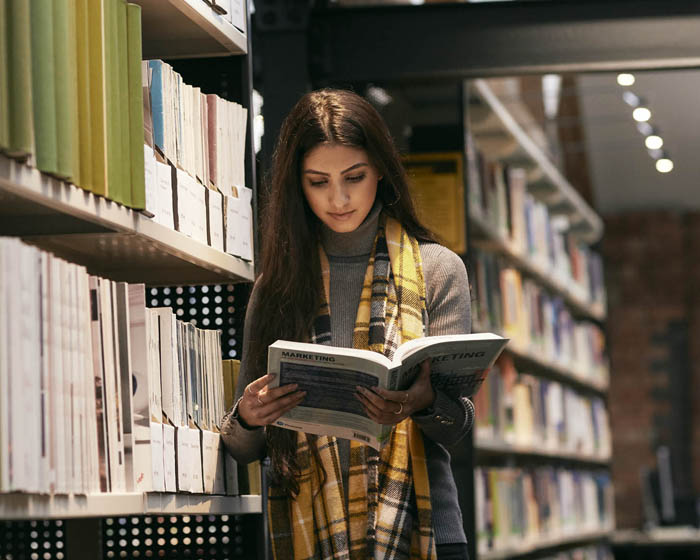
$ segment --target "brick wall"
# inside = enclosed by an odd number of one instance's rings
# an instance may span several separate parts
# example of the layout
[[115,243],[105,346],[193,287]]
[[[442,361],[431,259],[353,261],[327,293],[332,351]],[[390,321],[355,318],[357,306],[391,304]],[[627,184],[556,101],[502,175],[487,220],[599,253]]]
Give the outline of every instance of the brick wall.
[[675,488],[687,494],[700,490],[700,419],[700,398],[696,398],[700,389],[700,216],[684,216],[667,212],[644,212],[607,217],[603,246],[609,302],[607,329],[612,374],[609,398],[614,450],[613,469],[618,527],[640,527],[643,522],[640,470],[645,467],[653,470],[656,466],[655,451],[660,444],[671,447]]

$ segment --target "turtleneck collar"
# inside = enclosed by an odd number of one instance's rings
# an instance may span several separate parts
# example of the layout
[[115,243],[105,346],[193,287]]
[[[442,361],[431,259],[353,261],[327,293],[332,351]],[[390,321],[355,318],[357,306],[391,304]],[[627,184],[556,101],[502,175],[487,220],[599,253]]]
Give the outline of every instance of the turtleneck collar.
[[371,253],[378,225],[379,217],[383,206],[381,201],[377,198],[372,208],[367,216],[360,226],[355,231],[344,233],[339,233],[332,230],[324,224],[321,224],[321,241],[328,257],[349,257],[367,255]]

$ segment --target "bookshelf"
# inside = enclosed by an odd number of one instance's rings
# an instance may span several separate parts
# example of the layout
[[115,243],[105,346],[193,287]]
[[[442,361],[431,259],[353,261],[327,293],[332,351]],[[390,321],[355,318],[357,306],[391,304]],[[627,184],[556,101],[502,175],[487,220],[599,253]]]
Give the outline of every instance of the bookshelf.
[[190,494],[179,494],[151,492],[119,494],[114,493],[83,495],[45,495],[15,494],[3,495],[0,501],[0,519],[22,520],[41,519],[60,519],[90,517],[115,517],[149,515],[198,515],[245,514],[260,513],[262,507],[260,495],[224,496],[217,496]]
[[203,0],[135,0],[142,7],[143,35],[143,58],[188,58],[239,55],[245,55],[248,50],[246,35],[228,21]]
[[88,268],[91,272],[121,281],[146,283],[150,285],[183,284],[192,284],[250,282],[253,278],[253,264],[222,252],[155,222],[141,213],[41,173],[37,170],[0,155],[0,235],[20,235],[28,242]]
[[[117,282],[143,283],[149,286],[183,286],[233,284],[252,282],[255,264],[224,252],[158,223],[144,214],[38,171],[31,158],[28,163],[0,154],[0,235],[15,237],[68,261],[86,267],[90,273]],[[246,514],[257,525],[264,507],[260,495],[230,496],[184,492],[110,493],[77,494],[69,493],[41,494],[10,492],[0,494],[0,556],[13,553],[13,542],[29,549],[37,544],[27,531],[25,537],[16,524],[53,523],[63,527],[61,520],[68,519],[66,534],[61,530],[49,538],[72,546],[71,558],[111,557],[103,548],[99,518],[130,516],[134,524],[144,516],[179,516],[187,520],[187,516],[225,516],[232,528],[240,526],[237,516]],[[142,8],[142,59],[156,58],[171,59],[217,57],[209,69],[209,77],[218,69],[222,82],[234,78],[235,92],[220,93],[215,86],[207,85],[211,92],[236,98],[247,109],[248,122],[252,122],[252,62],[249,36],[239,30],[250,26],[245,2],[218,2],[218,5],[237,6],[244,10],[242,24],[236,27],[204,0],[135,0]],[[249,128],[243,141],[246,145],[245,182],[253,188],[253,209],[255,205],[255,170],[252,136]],[[246,535],[247,546],[257,540],[263,528],[257,527]],[[190,312],[197,303],[189,300]]]
[[[466,160],[468,234],[472,281],[479,307],[473,326],[473,332],[495,332],[513,339],[505,349],[504,376],[494,383],[483,398],[485,427],[479,435],[479,400],[477,396],[477,421],[472,438],[474,479],[473,502],[463,505],[464,510],[473,506],[474,529],[470,536],[477,559],[495,560],[544,554],[551,549],[562,550],[608,542],[614,528],[609,477],[611,458],[605,437],[595,431],[607,418],[608,373],[595,349],[595,337],[606,317],[605,298],[588,283],[593,276],[587,248],[596,243],[603,234],[602,220],[583,200],[541,147],[543,137],[510,82],[479,80],[465,82],[463,95]],[[547,530],[537,518],[530,528],[527,511],[532,512],[534,495],[530,485],[544,484],[550,491],[567,496],[574,486],[591,502],[567,512],[560,530]],[[573,433],[557,430],[559,444],[552,440],[549,405],[558,399],[573,410],[559,409],[564,419],[574,411],[587,423]],[[549,258],[532,250],[538,225],[533,205],[544,207]],[[523,386],[541,401],[539,410],[533,403],[523,416]],[[552,342],[541,342],[550,321],[559,325],[554,327],[557,350],[550,353]],[[574,276],[573,257],[581,246],[584,275]],[[526,418],[536,432],[525,438],[515,423]],[[509,307],[526,308],[525,319],[508,320]],[[503,499],[515,500],[507,512],[493,511]],[[520,206],[510,180],[521,182],[513,187],[529,200]],[[517,225],[513,208],[530,212]],[[581,437],[596,434],[595,442],[581,446]],[[565,256],[565,267],[552,255],[554,248]],[[589,344],[583,352],[575,346],[583,338]],[[574,331],[579,328],[588,334],[578,338]],[[484,305],[499,301],[484,314]],[[597,513],[595,494],[604,514]],[[526,336],[520,336],[520,329],[531,329]],[[514,382],[512,393],[505,387]],[[513,297],[513,289],[523,292]],[[495,314],[498,324],[490,324]],[[562,323],[556,313],[564,313]],[[570,342],[561,343],[563,334]],[[517,537],[525,530],[527,538]]]

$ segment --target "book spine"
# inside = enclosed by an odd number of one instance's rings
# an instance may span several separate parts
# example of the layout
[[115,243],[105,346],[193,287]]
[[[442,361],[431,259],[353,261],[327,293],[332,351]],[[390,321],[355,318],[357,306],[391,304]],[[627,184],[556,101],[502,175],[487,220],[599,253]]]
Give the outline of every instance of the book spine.
[[54,34],[52,2],[48,0],[30,0],[31,28],[31,58],[34,130],[36,147],[36,165],[39,170],[52,174],[58,174],[56,103],[56,88],[54,70],[55,61],[54,50]]
[[10,127],[9,120],[10,116],[9,99],[9,67],[8,44],[7,38],[9,33],[8,30],[8,16],[9,14],[7,4],[9,0],[0,0],[0,37],[3,37],[0,41],[0,151],[8,150],[10,142]]
[[54,62],[53,67],[55,86],[56,104],[56,140],[57,176],[72,181],[76,184],[80,184],[79,169],[76,169],[76,156],[79,142],[77,137],[78,129],[77,104],[77,56],[75,40],[75,17],[74,0],[53,0],[53,18]]
[[90,131],[90,146],[92,167],[91,172],[91,189],[95,194],[106,196],[110,194],[108,180],[107,104],[106,76],[105,71],[106,66],[105,21],[105,0],[86,0],[88,12],[89,50],[89,109]]
[[159,60],[152,60],[148,62],[151,73],[151,85],[150,89],[153,127],[153,138],[155,146],[165,153],[164,114],[163,74],[163,62]]
[[141,6],[129,3],[127,7],[127,36],[129,126],[130,173],[131,193],[131,204],[133,208],[142,209],[146,207],[145,186],[144,133],[144,119],[142,93],[141,61],[142,51],[141,26]]
[[5,0],[7,4],[7,41],[9,58],[8,63],[9,125],[9,138],[8,153],[13,156],[22,157],[27,156],[34,151],[33,116],[32,62],[31,57],[32,42],[30,4],[25,0]]
[[90,59],[91,55],[90,46],[89,0],[74,0],[75,30],[74,38],[77,55],[77,107],[79,144],[77,148],[79,166],[80,186],[89,190],[93,189],[92,139],[90,97],[91,82],[90,77]]

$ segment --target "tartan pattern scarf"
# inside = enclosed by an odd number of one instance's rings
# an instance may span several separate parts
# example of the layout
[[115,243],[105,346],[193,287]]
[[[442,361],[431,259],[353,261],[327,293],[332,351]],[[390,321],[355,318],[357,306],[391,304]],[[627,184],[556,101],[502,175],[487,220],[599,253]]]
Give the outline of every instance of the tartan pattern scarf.
[[[268,512],[275,560],[349,560],[386,559],[435,560],[436,556],[427,468],[422,435],[417,425],[409,417],[396,426],[379,452],[356,441],[351,441],[347,509],[336,438],[297,433],[297,458],[300,467],[299,494],[293,498],[271,486],[269,493]],[[365,276],[353,336],[353,347],[381,352],[390,358],[402,342],[423,336],[426,319],[425,286],[418,243],[393,218],[382,215]],[[324,295],[311,337],[314,343],[331,344],[329,303],[330,269],[326,253],[320,248]],[[316,447],[319,464],[310,446]]]

